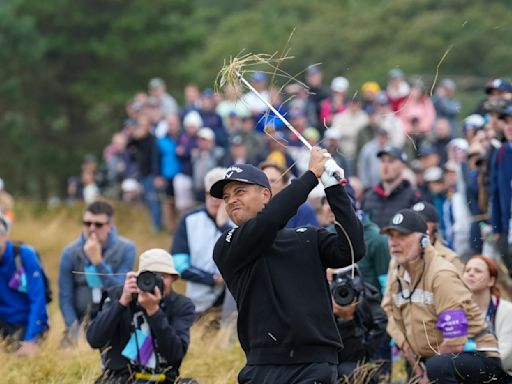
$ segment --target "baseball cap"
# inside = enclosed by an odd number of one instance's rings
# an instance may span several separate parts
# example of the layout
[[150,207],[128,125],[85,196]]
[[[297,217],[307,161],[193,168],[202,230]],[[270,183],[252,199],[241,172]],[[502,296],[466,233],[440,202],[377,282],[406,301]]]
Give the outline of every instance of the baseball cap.
[[426,222],[439,223],[439,216],[434,206],[428,202],[422,201],[417,203],[412,207],[412,209],[420,214]]
[[320,67],[317,65],[310,65],[305,69],[306,74],[311,74],[320,73],[321,71]]
[[363,93],[370,92],[372,92],[376,94],[380,92],[381,90],[381,89],[378,83],[374,81],[368,81],[364,83],[361,88]]
[[244,144],[244,141],[242,136],[238,134],[236,134],[231,137],[230,136],[229,143],[231,145],[240,145]]
[[131,192],[139,192],[141,189],[141,187],[137,180],[133,178],[126,178],[128,179],[124,179],[121,185],[121,190],[128,193]]
[[397,230],[397,231],[405,234],[414,233],[416,232],[426,234],[427,230],[427,226],[422,216],[417,212],[412,209],[402,209],[395,214],[391,219],[388,226],[381,229],[381,234],[388,234],[392,230]]
[[436,150],[432,145],[428,144],[423,144],[425,145],[421,145],[419,149],[419,156],[426,156],[434,154],[437,154]]
[[456,85],[454,81],[452,79],[446,78],[442,80],[441,79],[440,86],[441,86],[451,90],[455,90],[456,89]]
[[267,77],[264,72],[258,71],[257,71],[252,74],[251,79],[253,81],[266,81],[267,79]]
[[506,80],[497,78],[498,79],[493,79],[488,81],[486,85],[485,92],[486,94],[490,94],[492,91],[496,89],[507,93],[512,92],[512,85],[507,81]]
[[207,127],[203,127],[197,132],[197,136],[198,138],[207,140],[211,141],[215,140],[215,134],[213,130],[211,128]]
[[344,77],[339,76],[341,77],[336,77],[332,80],[331,85],[331,90],[335,92],[345,92],[348,90],[349,86],[349,81]]
[[157,77],[150,79],[148,86],[150,88],[155,88],[161,86],[165,86],[165,83],[163,79]]
[[379,157],[379,158],[384,155],[388,155],[397,159],[400,160],[405,163],[408,159],[406,154],[400,149],[396,147],[388,146],[386,146],[386,147],[382,149],[377,153],[377,157]]
[[425,182],[430,182],[441,181],[443,178],[443,172],[441,168],[436,166],[432,166],[434,167],[427,168],[424,172],[424,178]]
[[477,129],[482,128],[485,124],[485,119],[479,114],[473,114],[468,116],[463,120],[462,128],[465,130],[470,129]]
[[222,167],[216,167],[209,171],[205,176],[204,181],[205,191],[209,193],[213,184],[219,180],[223,179],[226,172],[226,168]]
[[327,139],[340,140],[341,138],[341,134],[337,129],[333,128],[328,128],[324,133],[324,138]]
[[388,72],[388,76],[391,78],[404,78],[404,74],[402,70],[397,68],[393,68]]
[[446,173],[447,172],[457,172],[458,170],[458,165],[452,160],[450,160],[446,162],[443,167]]
[[456,139],[452,139],[448,144],[449,147],[454,147],[462,151],[467,151],[469,147],[468,143],[465,139],[459,138],[454,138]]
[[189,126],[202,127],[203,125],[203,121],[200,115],[197,111],[193,110],[186,114],[183,120],[183,126],[185,127]]
[[163,249],[155,248],[144,251],[139,257],[139,273],[146,271],[165,273],[179,277],[180,275],[176,270],[174,264],[172,256],[166,251]]
[[202,95],[202,96],[207,97],[212,97],[214,96],[214,92],[211,88],[207,88],[203,90]]
[[271,190],[270,184],[265,173],[253,165],[249,164],[240,164],[236,165],[233,165],[228,168],[223,179],[220,180],[213,184],[210,190],[210,195],[217,198],[221,199],[223,194],[223,190],[226,185],[231,182],[239,182],[247,184],[255,184]]

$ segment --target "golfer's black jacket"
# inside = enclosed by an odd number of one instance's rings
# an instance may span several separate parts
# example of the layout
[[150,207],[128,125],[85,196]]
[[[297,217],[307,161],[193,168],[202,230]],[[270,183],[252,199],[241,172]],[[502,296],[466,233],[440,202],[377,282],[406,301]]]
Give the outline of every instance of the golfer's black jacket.
[[92,348],[101,348],[103,353],[102,359],[105,367],[113,376],[126,374],[128,371],[135,372],[139,369],[134,366],[121,354],[130,337],[133,330],[132,320],[134,312],[144,314],[144,321],[148,322],[155,344],[155,348],[159,355],[160,364],[159,371],[165,370],[168,377],[178,377],[180,364],[187,351],[190,340],[189,330],[194,320],[195,309],[191,300],[182,295],[172,292],[161,300],[160,309],[152,316],[147,316],[140,305],[125,307],[118,302],[122,292],[122,287],[115,287],[108,291],[109,299],[90,324],[86,332],[87,341]]
[[[352,263],[348,240],[337,225],[337,234],[330,233],[326,230],[308,226],[294,229],[283,229],[317,183],[318,179],[311,171],[307,172],[274,197],[258,215],[237,228],[227,231],[219,238],[214,249],[214,259],[230,291],[237,302],[238,314],[238,333],[241,344],[246,354],[248,364],[289,364],[323,362],[337,363],[337,353],[342,345],[333,315],[331,298],[325,271],[327,267],[343,267]],[[356,263],[365,253],[362,226],[352,208],[350,200],[342,186],[334,186],[326,189],[327,198],[338,222],[342,224],[352,243]]]

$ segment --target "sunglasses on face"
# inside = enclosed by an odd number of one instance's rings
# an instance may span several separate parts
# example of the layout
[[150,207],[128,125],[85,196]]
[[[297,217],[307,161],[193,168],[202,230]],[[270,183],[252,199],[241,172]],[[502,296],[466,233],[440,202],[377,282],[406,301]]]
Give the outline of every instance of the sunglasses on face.
[[103,222],[85,221],[84,219],[83,224],[86,227],[91,227],[89,226],[93,225],[97,228],[102,228],[103,226],[108,224],[108,222]]

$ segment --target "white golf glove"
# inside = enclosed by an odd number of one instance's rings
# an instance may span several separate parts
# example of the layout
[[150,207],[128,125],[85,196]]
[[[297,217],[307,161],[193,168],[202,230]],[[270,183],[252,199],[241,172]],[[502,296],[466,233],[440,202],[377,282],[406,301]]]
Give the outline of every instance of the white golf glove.
[[340,179],[344,179],[344,170],[336,163],[334,159],[330,158],[332,159],[327,160],[324,166],[325,170],[321,175],[320,179],[325,189],[326,188],[340,184],[340,181],[336,179],[333,175],[336,174],[338,175]]

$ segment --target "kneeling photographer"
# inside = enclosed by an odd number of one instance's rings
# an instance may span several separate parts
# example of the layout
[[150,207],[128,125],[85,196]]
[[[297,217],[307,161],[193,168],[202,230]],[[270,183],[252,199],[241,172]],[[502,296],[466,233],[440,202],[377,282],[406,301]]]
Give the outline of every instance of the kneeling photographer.
[[[101,349],[104,371],[95,383],[175,383],[179,373],[179,368],[188,348],[190,339],[189,330],[193,322],[195,309],[190,299],[173,291],[172,284],[179,276],[175,269],[171,255],[163,249],[152,249],[140,254],[138,274],[134,272],[128,272],[123,287],[115,287],[108,291],[108,296],[96,318],[91,322],[86,332],[87,340],[91,347]],[[191,382],[183,380],[179,383]]]
[[353,274],[351,266],[336,270],[327,269],[327,278],[330,283],[333,305],[333,310],[338,328],[344,347],[339,358],[338,371],[338,377],[341,378],[345,376],[350,377],[358,365],[363,365],[368,361],[379,345],[386,332],[387,317],[385,312],[380,306],[380,295],[378,289],[363,281],[356,264]]

